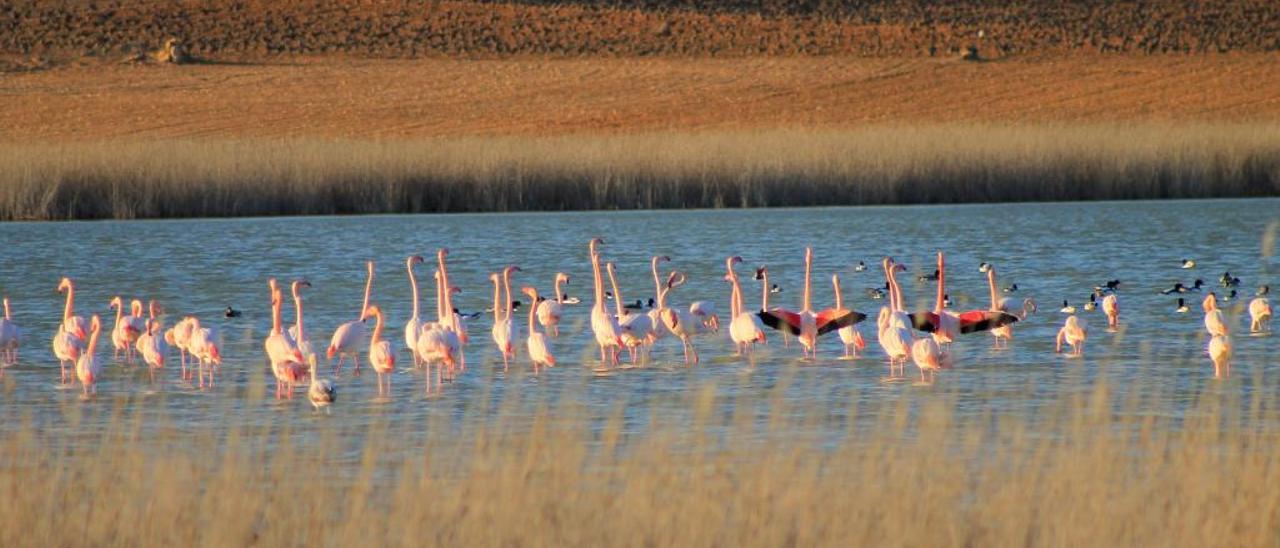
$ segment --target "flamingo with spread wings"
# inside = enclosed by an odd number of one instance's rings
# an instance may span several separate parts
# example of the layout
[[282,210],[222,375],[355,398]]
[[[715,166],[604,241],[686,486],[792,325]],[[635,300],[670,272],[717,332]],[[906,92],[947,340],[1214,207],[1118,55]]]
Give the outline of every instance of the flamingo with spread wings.
[[816,313],[812,310],[811,291],[812,248],[805,247],[805,280],[803,294],[802,310],[796,312],[780,309],[762,311],[758,314],[765,325],[797,336],[803,349],[805,357],[816,358],[817,342],[818,337],[846,326],[853,325],[865,319],[865,315],[855,311],[840,312],[835,309],[827,309]]

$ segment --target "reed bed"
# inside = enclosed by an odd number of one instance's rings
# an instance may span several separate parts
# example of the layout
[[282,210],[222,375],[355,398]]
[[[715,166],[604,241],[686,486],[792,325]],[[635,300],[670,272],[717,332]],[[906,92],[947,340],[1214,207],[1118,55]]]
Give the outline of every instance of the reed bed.
[[483,137],[407,141],[265,140],[174,140],[6,145],[0,148],[0,220],[114,219],[329,214],[815,206],[885,204],[1280,196],[1280,125],[1256,125],[1124,126],[975,126],[879,127],[842,131],[781,130],[710,133],[659,133],[621,136]]
[[[788,409],[778,400],[766,402],[767,414],[758,415],[756,402],[737,402],[725,412],[725,396],[709,386],[686,396],[692,419],[682,424],[657,423],[642,431],[623,428],[620,414],[557,402],[530,416],[482,417],[454,427],[383,418],[330,429],[331,419],[280,421],[191,432],[150,415],[138,401],[69,406],[61,419],[44,424],[28,419],[0,441],[0,543],[6,546],[137,545],[227,545],[778,546],[849,545],[911,546],[1242,546],[1274,544],[1280,529],[1279,413],[1275,391],[1262,386],[1260,373],[1247,391],[1238,384],[1209,383],[1180,414],[1151,412],[1171,396],[1148,389],[1097,387],[1065,392],[1035,415],[957,412],[955,402],[923,391],[893,404],[853,405],[843,426],[827,409]],[[408,431],[428,431],[421,447],[405,447]],[[86,428],[95,412],[107,427]],[[825,432],[814,440],[796,433],[807,431]]]

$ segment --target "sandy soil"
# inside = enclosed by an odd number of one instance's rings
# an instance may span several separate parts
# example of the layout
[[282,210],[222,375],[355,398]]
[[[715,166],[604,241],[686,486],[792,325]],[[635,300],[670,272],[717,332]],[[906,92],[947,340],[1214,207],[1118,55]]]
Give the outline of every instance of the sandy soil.
[[850,58],[640,59],[374,60],[331,57],[305,57],[259,63],[147,66],[92,62],[0,75],[0,141],[16,142],[142,138],[204,137],[209,138],[311,136],[361,138],[401,138],[466,135],[512,135],[796,127],[847,128],[868,124],[1001,123],[1250,122],[1280,120],[1280,75],[1275,55],[1117,56],[1087,55],[1014,59],[979,63],[930,59],[870,59]]

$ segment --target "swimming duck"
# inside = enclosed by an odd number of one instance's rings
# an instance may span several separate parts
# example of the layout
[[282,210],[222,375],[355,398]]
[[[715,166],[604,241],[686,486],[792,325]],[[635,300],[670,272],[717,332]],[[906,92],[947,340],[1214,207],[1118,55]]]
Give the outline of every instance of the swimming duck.
[[1097,293],[1090,293],[1089,302],[1084,305],[1084,311],[1092,311],[1096,309],[1097,305],[1096,299]]
[[937,281],[939,277],[939,270],[935,269],[931,274],[927,274],[918,276],[917,280],[922,282],[927,281]]
[[866,270],[866,266],[864,262],[862,261],[858,261],[853,270],[856,272],[862,272]]
[[1269,295],[1269,285],[1263,285],[1255,292],[1255,296],[1262,297]]
[[1226,273],[1221,281],[1221,282],[1224,287],[1237,287],[1240,283],[1240,279],[1237,277],[1233,277]]
[[779,293],[782,291],[782,290],[778,284],[774,283],[775,284],[771,284],[770,293],[774,294]]
[[1179,298],[1177,301],[1177,307],[1175,312],[1180,313],[1186,313],[1189,311],[1189,307],[1185,303],[1184,298]]
[[1070,314],[1074,314],[1076,311],[1076,307],[1069,305],[1068,300],[1063,300],[1063,306],[1060,310],[1061,313]]
[[1119,279],[1110,280],[1099,286],[1094,286],[1095,293],[1110,292],[1116,291],[1121,283]]
[[1224,302],[1228,302],[1236,298],[1238,294],[1236,289],[1232,289],[1229,294],[1219,299]]
[[1187,289],[1190,291],[1201,291],[1203,284],[1204,286],[1204,281],[1200,278],[1195,279],[1192,287]]
[[944,294],[943,304],[944,308],[948,308],[952,306],[952,301],[949,296],[949,294]]
[[1006,293],[1012,293],[1018,291],[1018,284],[1014,283],[1004,288],[1003,291]]
[[1190,269],[1195,268],[1196,264],[1195,260],[1191,259],[1183,259],[1181,269]]
[[564,293],[564,299],[561,304],[580,304],[581,300],[576,297],[571,297],[568,293]]
[[224,310],[224,317],[229,318],[234,318],[241,317],[241,312],[232,308],[233,307],[229,306]]
[[1187,292],[1188,289],[1180,282],[1176,282],[1173,286],[1164,290],[1160,291],[1160,293],[1166,295],[1178,293],[1179,294]]

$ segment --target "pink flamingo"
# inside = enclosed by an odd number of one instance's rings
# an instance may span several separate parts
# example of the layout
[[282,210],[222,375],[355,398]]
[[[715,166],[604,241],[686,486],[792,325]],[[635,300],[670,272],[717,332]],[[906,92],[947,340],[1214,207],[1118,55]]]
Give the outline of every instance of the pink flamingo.
[[264,342],[264,346],[268,356],[272,372],[276,382],[275,398],[280,400],[283,396],[291,400],[296,385],[305,374],[305,368],[302,353],[287,340],[282,324],[282,308],[283,302],[282,293],[277,286],[271,289],[272,327],[270,334]]
[[651,271],[655,287],[655,304],[653,308],[647,312],[650,319],[650,323],[653,327],[653,339],[655,343],[664,336],[666,329],[661,317],[665,308],[665,295],[664,286],[659,274],[658,265],[662,262],[670,262],[670,257],[666,256],[655,256],[651,258]]
[[188,316],[176,323],[175,326],[165,331],[164,337],[169,346],[178,348],[180,352],[181,362],[181,379],[185,381],[190,381],[190,374],[187,368],[187,358],[189,351],[191,336],[196,318]]
[[1220,378],[1225,376],[1229,376],[1230,368],[1230,361],[1233,351],[1232,344],[1229,336],[1225,335],[1214,335],[1210,340],[1208,347],[1208,352],[1214,365],[1215,371],[1215,377]]
[[[441,280],[445,289],[444,298],[446,302],[445,315],[446,320],[441,320],[456,333],[460,345],[464,347],[469,344],[469,336],[465,320],[456,310],[452,303],[452,293],[461,291],[451,284],[449,278],[446,259],[448,255],[448,248],[441,248],[437,253],[439,273]],[[465,355],[460,355],[458,361],[458,368],[465,371]]]
[[1072,347],[1072,355],[1078,357],[1083,355],[1084,348],[1087,337],[1087,327],[1084,322],[1078,319],[1074,314],[1066,318],[1064,325],[1059,331],[1056,340],[1055,352],[1061,353],[1064,341]]
[[115,309],[115,324],[111,336],[114,349],[114,359],[119,360],[121,351],[125,353],[126,362],[131,363],[133,359],[133,345],[141,333],[141,329],[135,326],[132,315],[127,317],[123,316],[123,302],[120,296],[115,296],[110,302],[110,306]]
[[164,367],[166,354],[168,349],[164,339],[161,335],[162,323],[156,318],[159,311],[158,303],[154,299],[149,302],[149,316],[146,322],[146,330],[137,340],[136,347],[144,362],[148,365],[151,383],[154,384],[156,371]]
[[201,327],[199,320],[191,317],[191,333],[188,351],[198,362],[197,374],[199,378],[199,385],[201,389],[205,388],[205,372],[208,371],[208,388],[214,388],[214,368],[221,363],[220,349],[216,341],[216,335],[213,329]]
[[819,336],[837,330],[842,327],[855,324],[866,318],[863,314],[851,311],[839,315],[835,309],[827,309],[816,313],[812,310],[811,293],[812,248],[805,247],[805,281],[803,293],[802,308],[798,313],[782,309],[761,312],[760,317],[766,326],[796,335],[801,344],[805,358],[817,358],[817,340]]
[[74,315],[74,298],[75,288],[73,283],[69,278],[63,277],[58,287],[59,292],[65,291],[67,295],[62,320],[52,342],[54,354],[60,360],[61,381],[65,386],[69,381],[67,362],[74,370],[86,343],[86,333],[88,326],[83,317]]
[[639,312],[633,312],[626,309],[623,304],[624,300],[617,283],[614,263],[608,261],[605,266],[613,289],[617,320],[623,345],[627,348],[633,364],[637,364],[638,351],[643,349],[644,345],[649,344],[656,340],[652,323],[648,314]]
[[[1012,338],[1012,329],[1011,322],[1024,320],[1031,313],[1035,312],[1037,307],[1032,299],[1028,298],[1023,300],[1021,312],[1013,316],[1014,321],[1002,321],[989,329],[994,338],[996,349],[1007,348],[1008,344]],[[993,314],[997,313],[1010,314],[1011,301],[1007,298],[1000,299],[996,287],[996,269],[994,265],[988,265],[987,270],[988,286],[991,303],[991,307],[988,312]]]
[[[346,357],[350,356],[354,363],[353,375],[358,375],[360,370],[359,353],[359,344],[364,340],[366,333],[366,328],[362,320],[354,320],[342,324],[335,330],[327,350],[327,358],[331,361],[336,354],[339,359],[334,371],[335,376],[340,374],[342,365]],[[374,261],[366,261],[367,278],[360,318],[364,318],[369,302],[374,275]]]
[[602,272],[601,272],[599,248],[604,242],[599,238],[595,238],[589,241],[589,252],[593,270],[594,286],[594,301],[591,313],[591,325],[601,353],[601,366],[617,365],[618,361],[617,356],[619,348],[624,344],[621,338],[621,329],[616,318],[606,310]]
[[1211,336],[1225,336],[1229,335],[1229,326],[1222,311],[1217,306],[1216,295],[1211,291],[1203,301],[1202,306],[1205,312],[1204,323],[1206,329]]
[[[527,344],[528,351],[536,374],[540,367],[546,368],[555,366],[556,361],[548,346],[548,343],[544,334],[538,331],[534,321],[537,315],[536,307],[530,307]],[[534,302],[538,302],[538,295],[536,289],[532,287],[523,287],[522,291]],[[557,288],[561,276],[557,275]]]
[[96,383],[101,372],[101,363],[96,357],[96,348],[101,329],[101,323],[98,315],[92,315],[90,322],[90,336],[85,350],[80,354],[76,364],[76,375],[82,385],[83,393],[86,396],[92,393],[96,394]]
[[418,355],[426,367],[427,393],[431,392],[432,383],[431,378],[431,364],[437,361],[435,385],[439,386],[442,382],[442,370],[447,367],[452,371],[456,364],[456,357],[460,351],[460,342],[455,332],[445,325],[446,309],[448,302],[441,277],[437,270],[436,275],[437,321],[427,323],[423,325],[417,344]]
[[[848,325],[836,330],[844,349],[844,358],[856,357],[858,352],[865,348],[866,344],[860,332],[852,325]],[[832,279],[833,289],[836,303],[835,310],[837,314],[844,314],[848,312],[844,307],[840,280],[838,274],[833,274]]]
[[[502,356],[504,364],[504,371],[508,370],[510,360],[515,357],[514,341],[515,337],[512,315],[513,311],[513,301],[510,291],[510,278],[512,273],[521,269],[516,266],[509,266],[503,269],[500,281],[498,273],[491,274],[490,278],[494,285],[494,324],[491,331],[493,339]],[[501,301],[505,287],[505,303]],[[531,310],[537,306],[530,306]]]
[[421,264],[425,262],[425,258],[419,255],[407,257],[406,266],[412,290],[412,314],[405,326],[404,331],[405,345],[413,355],[415,368],[419,365],[420,361],[417,351],[417,340],[422,328],[422,322],[419,316],[419,290],[415,274],[413,269],[415,264]]
[[559,337],[558,327],[561,320],[563,306],[565,299],[561,287],[563,283],[568,283],[570,279],[568,275],[559,271],[555,276],[554,286],[555,300],[543,300],[537,304],[536,311],[538,322],[554,337]]
[[1102,309],[1108,320],[1108,326],[1113,329],[1118,327],[1118,321],[1119,313],[1118,300],[1115,294],[1113,293],[1104,297],[1101,304]]
[[[370,339],[369,354],[368,358],[378,377],[379,395],[390,395],[391,385],[390,374],[394,372],[395,360],[395,355],[392,350],[390,342],[381,339],[384,324],[383,313],[377,305],[372,305],[367,308],[363,319],[372,316],[375,320],[375,326]],[[386,377],[384,390],[384,377]]]
[[[10,302],[7,296],[2,298],[4,316],[0,320],[0,350],[3,364],[0,365],[7,366],[15,364],[18,358],[18,351],[20,344],[20,330],[11,318]],[[3,367],[0,367],[0,377],[3,376]]]
[[748,353],[753,353],[753,344],[764,343],[766,339],[761,320],[756,314],[744,311],[742,292],[734,266],[742,262],[742,258],[738,256],[731,256],[726,261],[727,272],[725,279],[731,284],[730,319],[729,335],[735,346],[736,355],[742,355],[744,347]]
[[1263,296],[1258,296],[1250,301],[1248,308],[1251,320],[1250,329],[1251,333],[1262,333],[1270,330],[1270,324],[1272,317],[1272,310],[1268,299]]
[[704,324],[691,313],[678,308],[666,306],[667,295],[670,291],[684,283],[685,277],[682,273],[672,272],[669,276],[661,300],[664,304],[661,314],[661,320],[667,330],[681,340],[684,353],[685,365],[695,365],[700,362],[700,358],[693,343],[692,338],[700,332],[700,328]]
[[[1022,319],[1007,312],[1007,302],[993,300],[993,303],[1002,303],[987,310],[972,310],[957,314],[946,310],[946,272],[944,254],[940,250],[937,254],[937,288],[934,310],[910,314],[912,326],[919,330],[929,332],[940,348],[951,344],[959,335],[981,331],[1003,329],[1001,333],[1012,332],[1004,326]],[[987,264],[986,270],[990,281],[994,283],[994,268]]]
[[877,321],[880,342],[890,359],[891,375],[896,367],[904,374],[905,364],[911,357],[914,339],[911,331],[907,326],[906,316],[902,309],[903,299],[901,289],[896,280],[896,272],[899,266],[889,259],[884,259],[883,264],[889,289],[890,306],[881,310]]

